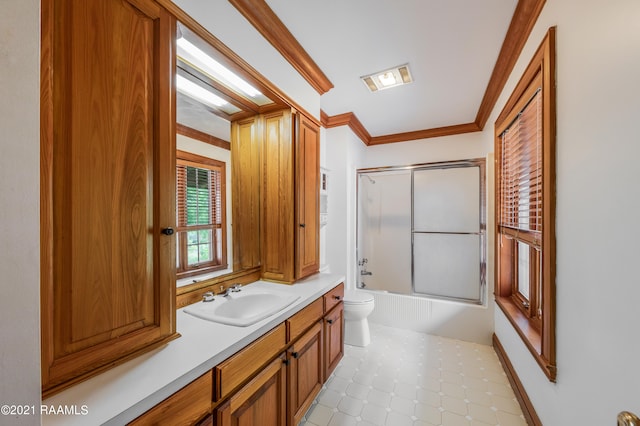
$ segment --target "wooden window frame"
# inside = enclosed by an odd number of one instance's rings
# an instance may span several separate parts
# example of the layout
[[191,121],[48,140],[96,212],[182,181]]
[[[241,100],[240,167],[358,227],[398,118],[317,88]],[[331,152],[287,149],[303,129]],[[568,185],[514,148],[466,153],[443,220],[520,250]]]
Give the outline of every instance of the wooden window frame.
[[[555,209],[556,95],[555,66],[556,34],[555,27],[551,27],[546,35],[495,123],[495,170],[496,218],[495,259],[496,283],[495,294],[496,302],[515,329],[549,380],[555,382],[557,370],[556,365],[555,316]],[[542,231],[538,234],[523,232],[501,226],[500,220],[501,202],[501,135],[513,122],[536,91],[537,84],[542,90]],[[517,240],[538,250],[530,250],[530,283],[531,281],[529,307],[523,305],[523,296],[518,292],[517,279],[518,269]],[[510,243],[504,244],[508,237]]]
[[[178,279],[226,269],[228,267],[227,260],[226,203],[226,163],[221,161],[183,151],[177,150],[176,155],[176,174],[179,165],[185,165],[205,169],[219,171],[220,175],[220,204],[221,218],[219,226],[213,225],[205,225],[194,227],[189,227],[189,230],[210,229],[214,232],[216,228],[221,228],[221,252],[216,255],[214,260],[188,267],[186,262],[187,250],[186,228],[179,225],[176,228],[176,243],[179,247],[180,265],[177,266],[176,275]],[[178,180],[176,175],[176,186]]]

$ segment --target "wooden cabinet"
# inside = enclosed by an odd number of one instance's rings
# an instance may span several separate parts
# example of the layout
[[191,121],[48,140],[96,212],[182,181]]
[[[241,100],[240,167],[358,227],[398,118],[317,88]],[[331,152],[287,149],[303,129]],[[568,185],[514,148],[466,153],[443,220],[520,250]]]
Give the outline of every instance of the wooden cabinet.
[[295,281],[294,272],[294,153],[292,142],[292,115],[290,110],[282,110],[276,112],[263,115],[263,162],[264,184],[262,188],[263,207],[262,252],[262,276],[266,279],[284,282],[291,282]]
[[320,207],[319,203],[320,179],[319,149],[320,143],[320,131],[318,126],[302,115],[298,114],[296,126],[296,214],[296,246],[295,250],[296,268],[296,280],[308,276],[318,271],[320,254],[319,241]]
[[343,304],[344,292],[344,284],[342,283],[323,295],[324,309],[325,315],[323,319],[324,335],[324,376],[326,380],[333,371],[343,356],[344,352],[344,308]]
[[323,330],[321,321],[316,323],[288,349],[287,356],[289,361],[288,370],[288,403],[289,425],[294,426],[298,424],[323,386]]
[[343,303],[339,303],[323,318],[324,348],[324,376],[326,380],[333,371],[343,356],[344,352],[344,312]]
[[257,372],[264,365],[274,357],[284,350],[286,342],[285,324],[281,324],[257,340],[214,368],[216,380],[216,391],[214,396],[216,401],[220,400],[228,396],[232,391]]
[[263,196],[262,264],[263,278],[278,281],[290,283],[318,271],[319,265],[319,127],[311,121],[297,113],[292,113],[289,109],[263,115],[263,162],[264,184],[262,188]]
[[129,424],[132,426],[155,425],[160,426],[164,425],[169,426],[185,426],[194,424],[204,416],[211,411],[212,391],[213,387],[212,382],[212,373],[208,372],[168,398]]
[[175,237],[161,233],[175,224],[175,127],[173,116],[175,98],[172,90],[174,18],[153,0],[94,0],[87,2],[42,0],[41,103],[41,236],[42,387],[47,395],[123,360],[175,337]]
[[261,201],[260,192],[262,177],[261,152],[260,117],[256,116],[247,119],[231,122],[232,187],[233,259],[233,271],[239,271],[259,266],[261,262],[260,247],[260,217]]
[[265,426],[297,426],[343,355],[343,302],[344,284],[338,286],[321,296],[294,315],[216,366],[213,371],[204,375],[133,421],[131,425],[154,424],[196,424],[200,426]]
[[217,408],[214,414],[217,426],[238,426],[242,425],[269,426],[282,426],[286,424],[286,370],[284,353],[273,361],[229,399]]

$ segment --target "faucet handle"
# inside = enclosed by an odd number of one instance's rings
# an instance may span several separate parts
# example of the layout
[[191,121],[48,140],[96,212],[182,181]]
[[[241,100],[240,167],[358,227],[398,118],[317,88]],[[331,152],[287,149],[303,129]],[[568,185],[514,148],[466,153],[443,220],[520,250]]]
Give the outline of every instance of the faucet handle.
[[214,293],[210,291],[203,294],[203,302],[210,302],[215,300]]
[[242,284],[236,283],[238,284],[234,284],[231,288],[232,293],[233,292],[237,292],[241,291]]

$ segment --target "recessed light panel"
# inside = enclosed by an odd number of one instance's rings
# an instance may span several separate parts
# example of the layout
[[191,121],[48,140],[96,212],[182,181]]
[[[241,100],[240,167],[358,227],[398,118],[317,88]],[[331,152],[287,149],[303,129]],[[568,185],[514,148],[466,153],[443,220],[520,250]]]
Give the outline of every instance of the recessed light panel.
[[409,69],[408,64],[404,64],[396,67],[361,77],[361,79],[371,92],[375,92],[381,90],[399,86],[405,84],[411,83],[413,81]]

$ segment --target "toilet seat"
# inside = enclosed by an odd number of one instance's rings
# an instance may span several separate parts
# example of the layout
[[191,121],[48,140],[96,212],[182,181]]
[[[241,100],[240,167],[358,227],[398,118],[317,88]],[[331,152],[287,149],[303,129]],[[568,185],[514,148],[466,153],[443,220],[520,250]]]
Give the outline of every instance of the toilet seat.
[[343,300],[344,304],[356,305],[357,304],[364,304],[372,302],[374,299],[373,295],[369,293],[362,291],[348,290],[345,291]]

